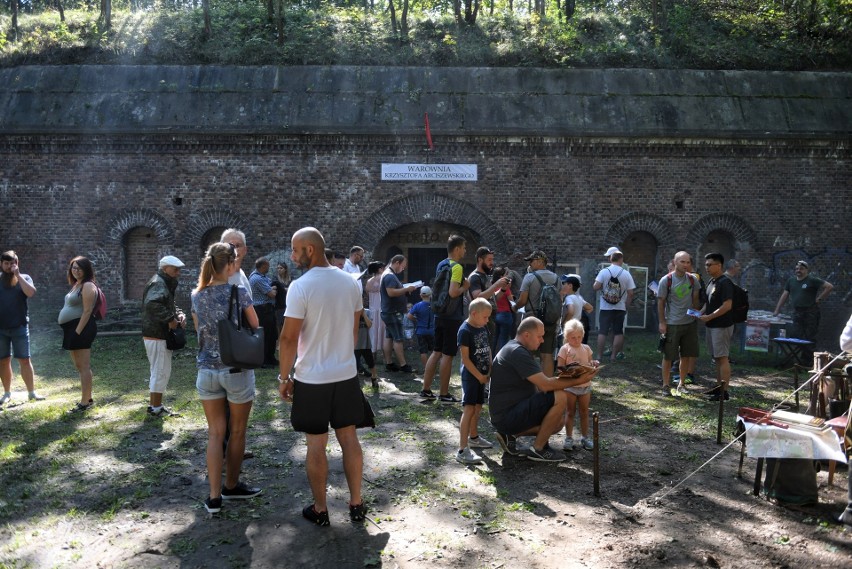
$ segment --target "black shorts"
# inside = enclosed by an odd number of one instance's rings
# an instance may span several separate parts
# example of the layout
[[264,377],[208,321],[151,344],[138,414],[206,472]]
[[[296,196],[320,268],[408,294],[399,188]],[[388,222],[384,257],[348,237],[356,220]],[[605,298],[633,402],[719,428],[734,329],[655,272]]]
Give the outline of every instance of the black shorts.
[[553,392],[538,392],[528,398],[519,402],[507,412],[499,423],[493,425],[498,432],[506,434],[515,435],[522,433],[536,426],[540,426],[544,418],[553,406],[555,402],[555,396]]
[[614,336],[624,335],[624,323],[626,314],[626,310],[599,310],[599,334],[606,335],[611,328]]
[[75,319],[64,324],[60,325],[63,331],[63,349],[70,351],[84,349],[90,349],[97,334],[97,326],[94,319],[91,315],[81,334],[76,334],[76,329],[81,319]]
[[418,348],[420,354],[430,354],[434,349],[434,341],[435,337],[431,334],[417,334]]
[[358,376],[351,379],[333,383],[317,385],[295,381],[291,414],[291,424],[296,431],[312,434],[326,434],[330,426],[334,429],[357,425],[364,419],[363,397]]
[[435,318],[435,336],[434,351],[453,357],[458,353],[457,335],[463,321],[439,318]]

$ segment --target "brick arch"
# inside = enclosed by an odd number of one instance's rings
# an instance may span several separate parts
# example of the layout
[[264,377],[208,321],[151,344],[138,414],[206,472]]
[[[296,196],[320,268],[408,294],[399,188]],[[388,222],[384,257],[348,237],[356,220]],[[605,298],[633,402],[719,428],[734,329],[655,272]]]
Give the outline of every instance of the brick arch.
[[147,227],[152,229],[156,234],[159,243],[163,244],[172,243],[174,240],[174,231],[170,223],[156,211],[148,209],[134,209],[132,210],[127,210],[114,217],[107,226],[107,241],[120,244],[128,231],[136,227]]
[[674,235],[668,223],[660,217],[653,214],[641,212],[631,212],[617,219],[609,229],[607,233],[605,242],[606,246],[615,245],[621,246],[629,235],[634,232],[643,231],[653,235],[657,241],[658,247],[663,248],[672,244],[674,240]]
[[687,235],[686,242],[692,250],[698,250],[708,235],[713,231],[720,230],[728,232],[735,238],[737,250],[747,250],[753,248],[756,240],[756,233],[748,223],[738,216],[728,213],[712,213],[699,218],[690,229]]
[[421,194],[402,198],[386,205],[367,218],[355,236],[355,242],[372,251],[389,232],[399,227],[409,224],[430,221],[439,221],[467,227],[479,236],[482,244],[486,244],[498,253],[506,254],[510,253],[504,237],[492,219],[479,209],[465,201],[438,194]]
[[191,243],[194,249],[198,247],[206,233],[211,229],[215,227],[234,228],[238,229],[247,235],[247,240],[250,239],[251,227],[247,220],[227,210],[217,209],[209,209],[192,214],[185,229],[186,243]]

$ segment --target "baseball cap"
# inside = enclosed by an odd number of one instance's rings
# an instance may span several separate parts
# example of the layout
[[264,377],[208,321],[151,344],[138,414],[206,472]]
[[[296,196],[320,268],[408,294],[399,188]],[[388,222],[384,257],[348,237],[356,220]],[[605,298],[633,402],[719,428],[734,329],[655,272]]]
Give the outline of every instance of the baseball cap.
[[608,249],[604,255],[605,257],[609,257],[612,255],[617,253],[621,253],[621,252],[618,248],[618,247],[613,246]]
[[420,296],[431,296],[432,294],[432,289],[428,286],[422,286],[420,290]]
[[563,274],[560,278],[561,282],[564,283],[568,282],[571,279],[576,279],[577,283],[582,286],[582,281],[580,275],[576,274]]
[[170,266],[180,268],[184,267],[185,265],[181,260],[176,257],[172,255],[167,255],[160,259],[159,264],[159,268]]
[[523,259],[528,262],[534,260],[540,259],[547,260],[547,256],[544,252],[539,250],[535,250],[528,256]]

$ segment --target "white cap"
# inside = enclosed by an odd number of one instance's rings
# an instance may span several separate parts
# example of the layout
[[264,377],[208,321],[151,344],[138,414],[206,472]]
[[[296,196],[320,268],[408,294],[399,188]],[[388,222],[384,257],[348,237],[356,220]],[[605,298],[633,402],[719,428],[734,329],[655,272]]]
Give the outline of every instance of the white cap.
[[159,264],[159,268],[170,266],[180,268],[184,267],[185,265],[181,260],[176,257],[172,255],[168,255],[160,259]]
[[613,246],[608,249],[604,255],[605,257],[609,257],[614,254],[618,253],[622,253],[621,252],[617,247]]
[[432,294],[432,289],[428,286],[422,286],[420,290],[420,296],[431,296]]

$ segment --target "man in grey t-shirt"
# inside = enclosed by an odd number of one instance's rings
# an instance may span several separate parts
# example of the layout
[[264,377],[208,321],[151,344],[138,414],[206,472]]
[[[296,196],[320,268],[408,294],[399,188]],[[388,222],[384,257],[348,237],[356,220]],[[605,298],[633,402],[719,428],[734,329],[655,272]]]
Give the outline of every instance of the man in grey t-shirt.
[[694,360],[698,357],[699,349],[697,319],[686,312],[699,307],[699,285],[694,276],[689,273],[690,255],[685,250],[675,254],[673,271],[662,278],[659,285],[658,298],[659,333],[666,338],[664,346],[662,367],[663,389],[663,397],[672,395],[670,381],[672,361],[680,357],[680,381],[678,392],[685,390],[685,380]]
[[[545,253],[537,250],[525,258],[529,265],[529,272],[525,275],[521,284],[517,305],[524,308],[525,317],[534,316],[541,300],[542,283],[546,285],[554,285],[558,288],[558,276],[546,268],[548,259]],[[546,327],[542,343],[536,349],[539,354],[543,373],[547,376],[552,376],[554,372],[554,353],[557,348],[556,339],[560,325],[557,323]]]
[[[514,455],[523,454],[533,461],[558,462],[567,459],[563,453],[549,447],[548,438],[562,429],[566,422],[567,394],[563,389],[577,385],[589,380],[584,378],[562,379],[545,375],[533,356],[543,340],[545,332],[544,324],[537,317],[528,317],[521,322],[515,338],[507,343],[497,354],[492,367],[489,407],[491,422],[497,432],[498,441],[505,452]],[[519,452],[516,446],[516,436],[535,435],[535,441],[530,448]]]

